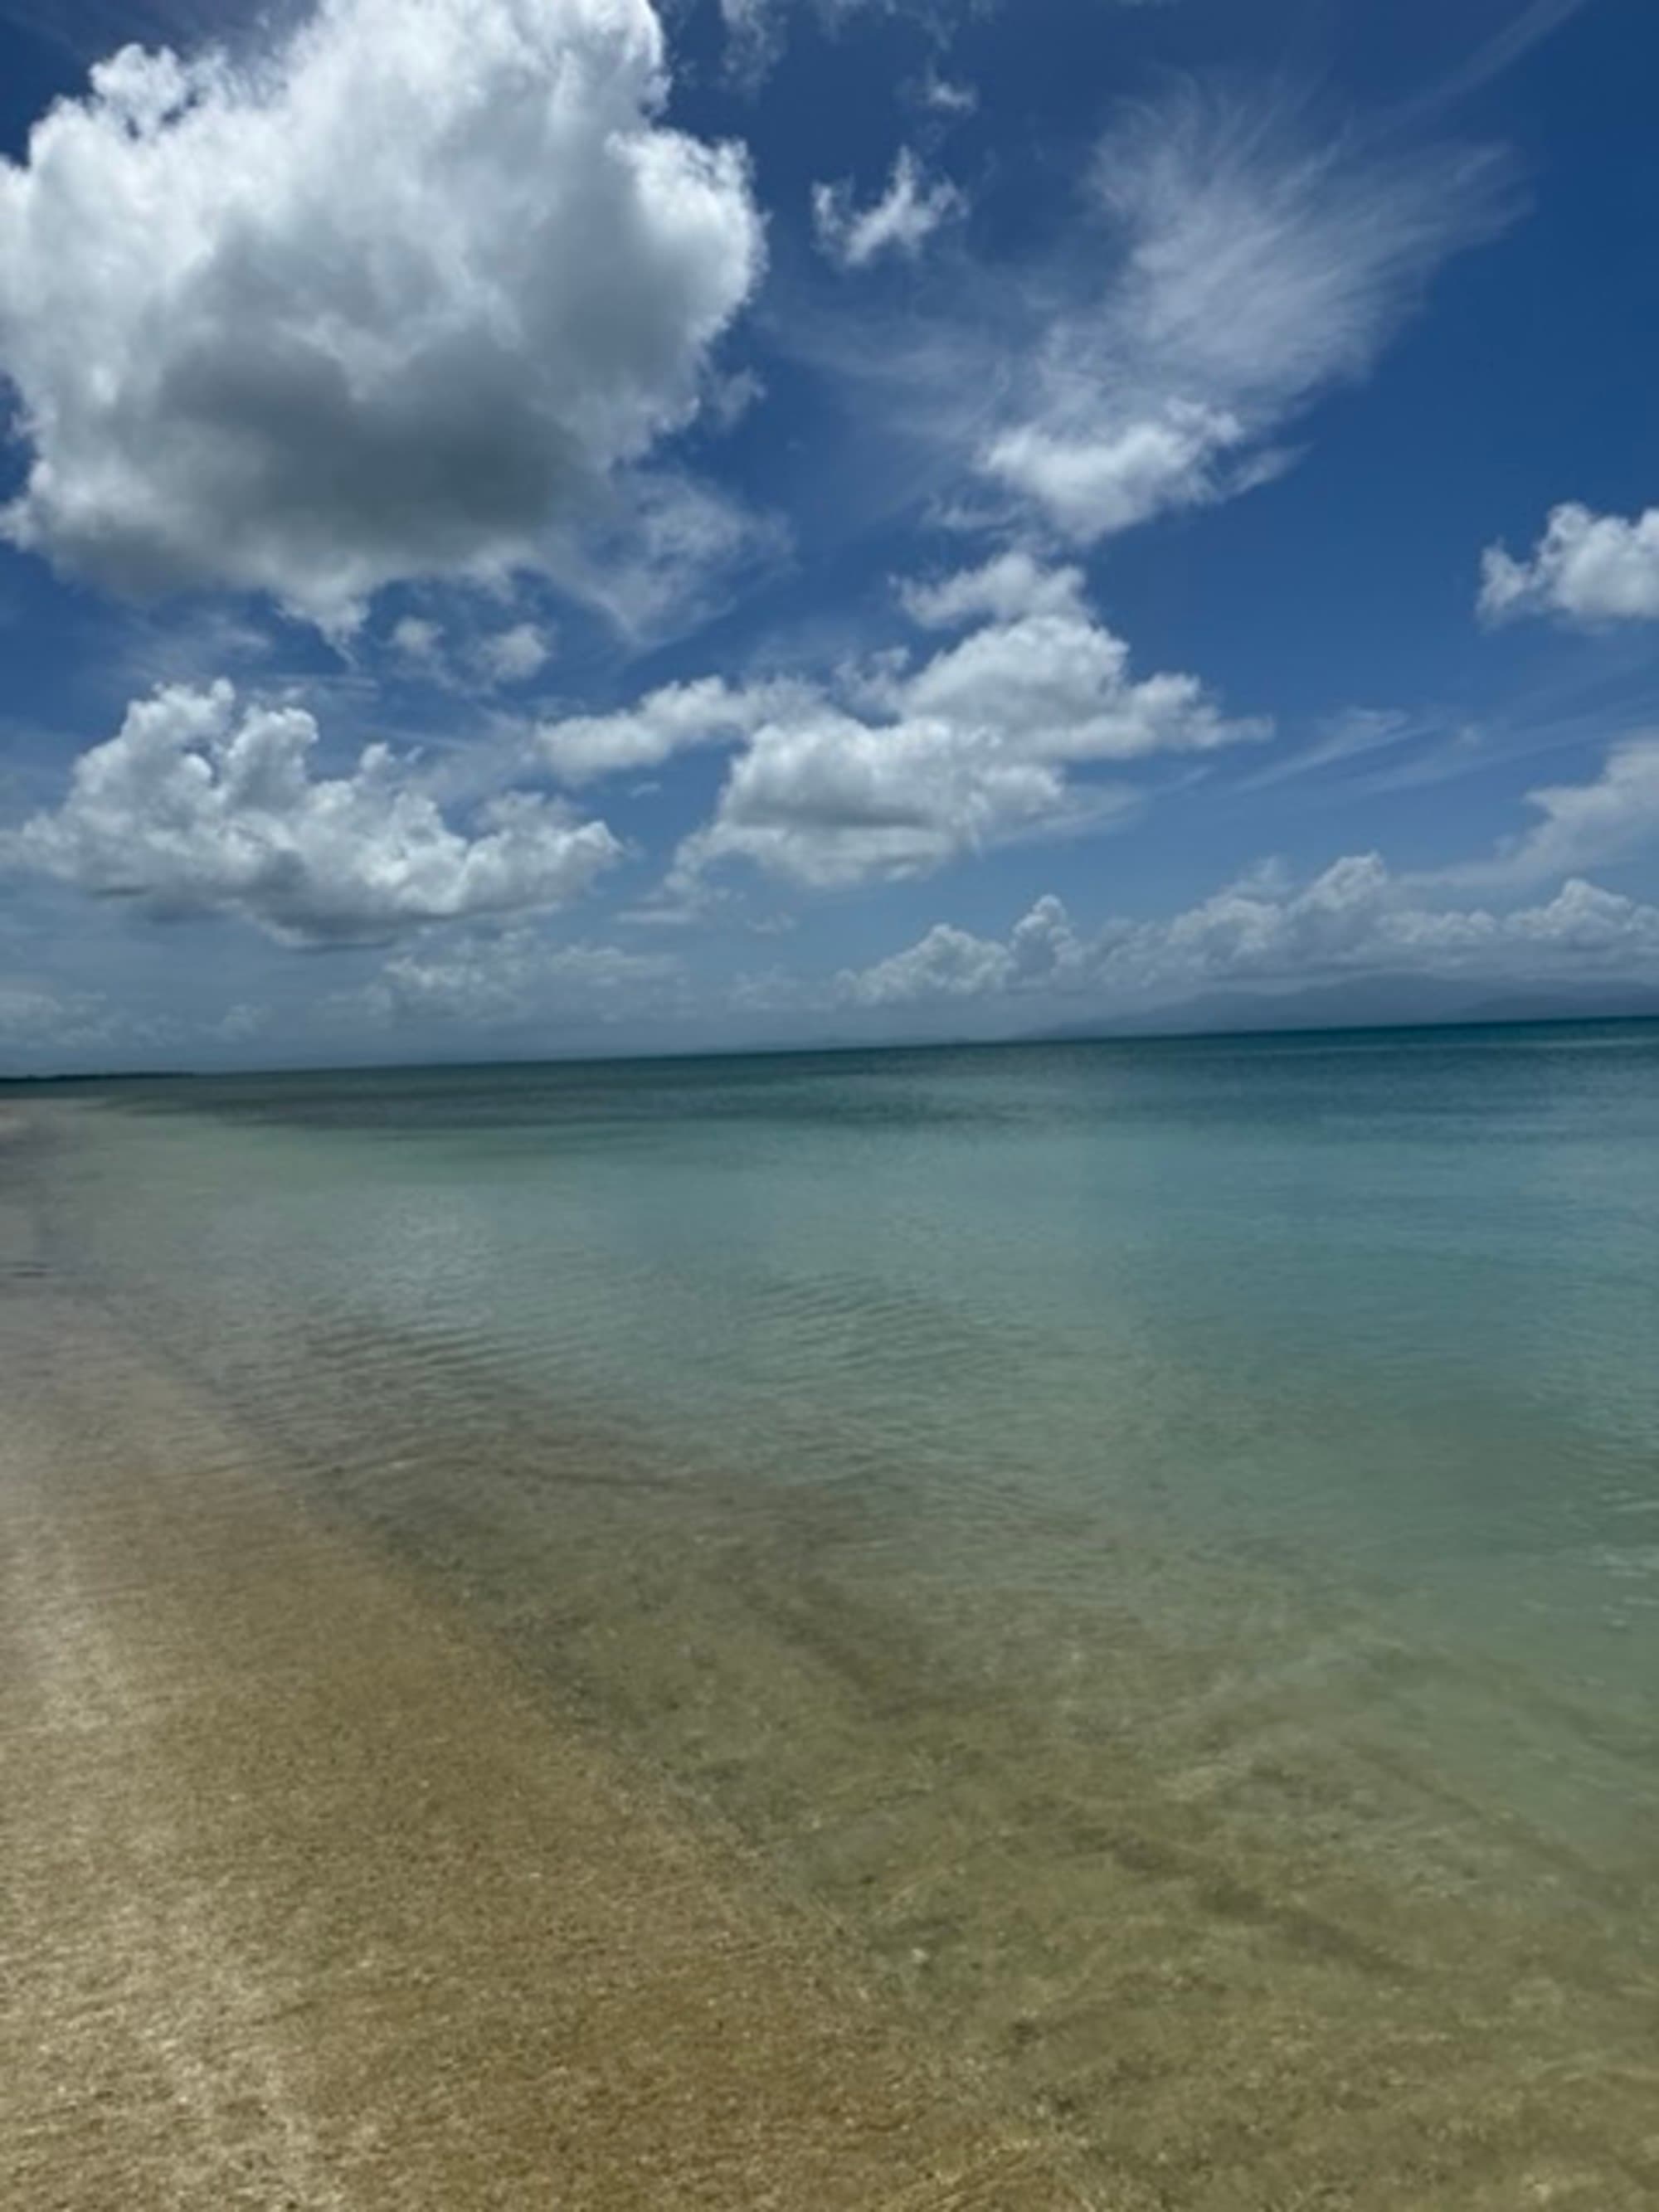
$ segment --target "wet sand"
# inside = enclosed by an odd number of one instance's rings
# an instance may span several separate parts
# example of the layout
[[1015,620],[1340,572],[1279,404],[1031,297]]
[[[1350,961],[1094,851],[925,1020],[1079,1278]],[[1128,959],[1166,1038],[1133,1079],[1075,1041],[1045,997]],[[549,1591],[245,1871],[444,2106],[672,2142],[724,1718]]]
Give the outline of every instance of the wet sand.
[[750,1856],[520,1680],[510,1662],[373,1555],[304,1516],[208,1405],[36,1269],[17,1216],[0,1224],[0,1532],[6,1577],[0,1624],[0,2202],[36,2212],[298,2212],[512,2207],[1002,2208],[1017,2212],[1086,2205],[1049,2144],[995,2112],[984,2082],[931,2056],[880,1990],[865,1986],[834,1925],[779,1896]]

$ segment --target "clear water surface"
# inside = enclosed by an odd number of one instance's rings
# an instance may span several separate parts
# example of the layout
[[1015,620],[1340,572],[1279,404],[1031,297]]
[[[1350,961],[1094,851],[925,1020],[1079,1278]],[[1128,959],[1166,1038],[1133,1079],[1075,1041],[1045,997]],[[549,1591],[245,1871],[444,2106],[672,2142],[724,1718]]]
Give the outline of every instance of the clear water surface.
[[[321,1506],[386,1540],[512,1638],[555,1692],[635,1743],[853,1928],[921,2008],[1057,2113],[1137,2203],[1268,2203],[1257,2169],[1341,2203],[1659,2202],[1659,1025],[1621,1024],[247,1079],[112,1086],[58,1105],[43,1184],[55,1261],[223,1395]],[[1240,2110],[1267,2098],[1266,2052],[1283,2069],[1284,2136],[1246,2153]]]

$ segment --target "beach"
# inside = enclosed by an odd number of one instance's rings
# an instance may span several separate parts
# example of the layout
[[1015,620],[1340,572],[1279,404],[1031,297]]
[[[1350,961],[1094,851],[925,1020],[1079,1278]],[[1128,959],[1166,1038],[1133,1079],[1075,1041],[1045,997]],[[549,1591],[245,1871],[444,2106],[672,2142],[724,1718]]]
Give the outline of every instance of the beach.
[[0,2212],[1659,2212],[1659,521],[1652,393],[1659,0],[0,0]]
[[[0,1465],[4,2047],[0,2052],[0,2201],[76,2212],[227,2207],[1094,2207],[1115,2212],[1506,2212],[1522,2204],[1638,2212],[1659,2190],[1649,1674],[1638,1458],[1603,1475],[1605,1528],[1632,1540],[1551,1557],[1559,1618],[1539,1613],[1528,1464],[1488,1427],[1469,1446],[1509,1484],[1502,1541],[1459,1554],[1461,1613],[1423,1589],[1447,1527],[1410,1488],[1412,1577],[1354,1571],[1371,1492],[1291,1550],[1271,1480],[1312,1438],[1333,1491],[1361,1448],[1408,1476],[1413,1463],[1380,1417],[1364,1437],[1281,1361],[1260,1404],[1152,1361],[1137,1334],[1109,1375],[1115,1400],[1204,1494],[1165,1510],[1105,1454],[1092,1492],[1060,1424],[1097,1421],[991,1196],[957,1195],[990,1147],[1027,1208],[1030,1265],[1057,1283],[1102,1259],[1029,1206],[1039,1169],[1068,1190],[1112,1134],[1103,1120],[1039,1147],[1031,1100],[1075,1096],[1070,1061],[949,1068],[388,1078],[30,1101],[0,1152]],[[1243,1533],[1211,1462],[1261,1428]],[[1556,1638],[1547,1674],[1516,1656],[1542,1620]],[[1411,1435],[1457,1432],[1421,1394]],[[1091,1358],[1119,1358],[1103,1299]],[[1013,1366],[999,1298],[1025,1318]],[[1000,1274],[962,1261],[983,1238]]]
[[528,1691],[510,1664],[370,1559],[303,1521],[215,1415],[88,1311],[29,1279],[15,1229],[0,1322],[7,1403],[0,1480],[7,1578],[1,1672],[5,2021],[0,2078],[0,2200],[55,2212],[499,2206],[1082,2207],[1054,2146],[1003,2119],[984,2081],[937,2063],[858,1976],[832,1926],[781,1901],[745,1853]]

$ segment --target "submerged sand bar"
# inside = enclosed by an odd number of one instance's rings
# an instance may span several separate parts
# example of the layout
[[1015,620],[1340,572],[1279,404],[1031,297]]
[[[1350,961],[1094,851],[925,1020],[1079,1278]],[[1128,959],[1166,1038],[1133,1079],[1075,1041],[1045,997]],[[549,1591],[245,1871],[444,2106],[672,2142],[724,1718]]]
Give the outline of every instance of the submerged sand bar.
[[0,2202],[34,2212],[548,2207],[1057,2208],[1086,2204],[1046,2145],[994,2116],[978,2081],[934,2063],[842,1954],[834,1928],[780,1899],[744,1852],[526,1688],[504,1657],[265,1481],[218,1414],[31,1265],[15,1216],[0,1252],[0,1537],[6,1574],[0,1622]]

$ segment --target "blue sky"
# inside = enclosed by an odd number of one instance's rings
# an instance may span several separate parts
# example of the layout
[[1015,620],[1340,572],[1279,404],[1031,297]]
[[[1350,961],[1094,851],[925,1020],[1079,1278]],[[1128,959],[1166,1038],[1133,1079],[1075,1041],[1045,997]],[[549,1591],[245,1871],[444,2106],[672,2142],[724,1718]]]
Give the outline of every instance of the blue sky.
[[1659,996],[1658,151],[1650,123],[1659,21],[1638,0],[341,0],[258,14],[213,0],[0,0],[0,366],[8,397],[0,589],[0,1069],[415,1059],[1034,1031],[1233,1007],[1583,1004]]

